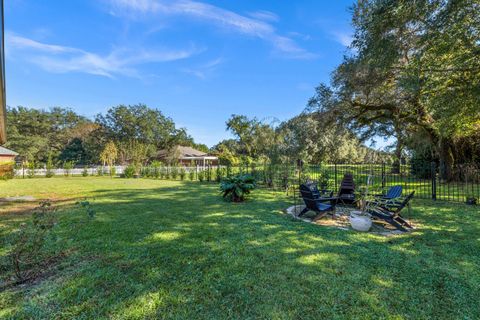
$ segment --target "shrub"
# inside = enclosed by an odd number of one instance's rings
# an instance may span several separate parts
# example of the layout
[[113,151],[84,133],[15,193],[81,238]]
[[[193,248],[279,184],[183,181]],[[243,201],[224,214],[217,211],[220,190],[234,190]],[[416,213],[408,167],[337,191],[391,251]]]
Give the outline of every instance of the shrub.
[[256,188],[256,181],[252,176],[248,174],[239,175],[223,179],[221,183],[220,188],[224,198],[228,199],[234,202],[240,202],[244,201],[246,196],[253,190]]
[[97,166],[97,176],[103,176],[104,174],[103,167],[99,166],[98,168]]
[[63,167],[65,176],[67,176],[67,177],[71,175],[71,171],[74,167],[74,162],[72,161],[65,161]]
[[202,182],[205,180],[205,172],[204,170],[200,170],[198,173],[198,179],[201,183]]
[[14,176],[14,164],[15,163],[11,162],[0,163],[0,179],[6,180],[7,179],[12,179]]
[[82,171],[82,175],[83,177],[87,177],[89,174],[88,175],[88,170],[86,166],[85,165]]
[[109,171],[110,177],[114,177],[116,174],[116,168],[115,166],[111,166]]
[[152,174],[154,178],[158,179],[160,176],[161,166],[161,162],[157,161],[153,161],[151,165],[152,165],[153,170]]
[[143,177],[150,177],[149,168],[150,167],[142,167],[140,170],[140,176]]
[[223,168],[219,166],[218,166],[216,170],[216,180],[217,182],[221,182],[222,180],[225,176],[225,168]]
[[169,167],[166,167],[165,175],[165,179],[167,179],[167,180],[171,178],[171,171]]
[[160,179],[165,179],[167,170],[166,167],[161,167],[160,170]]
[[46,175],[45,173],[46,178],[50,178],[54,176],[54,166],[51,155],[49,154],[46,164]]
[[171,168],[171,176],[173,180],[176,180],[178,176],[179,172],[177,167],[175,166]]
[[180,179],[183,181],[184,179],[185,181],[186,174],[186,170],[183,168],[181,168],[179,172]]
[[14,234],[10,242],[12,246],[9,256],[13,269],[16,282],[19,283],[35,278],[49,263],[53,257],[49,255],[46,249],[47,242],[51,236],[51,231],[55,225],[56,221],[54,212],[49,201],[43,201],[33,212],[31,222],[22,224],[19,231]]
[[190,170],[188,174],[190,182],[191,181],[193,181],[195,177],[195,171],[190,168]]
[[324,169],[324,170],[321,171],[321,174],[318,182],[322,189],[328,189],[328,188],[330,177],[329,171]]
[[135,174],[136,170],[135,166],[131,164],[130,163],[125,169],[123,174],[125,178],[133,178]]
[[207,181],[214,181],[215,179],[215,173],[213,169],[209,166],[207,170],[207,176],[206,174]]
[[29,178],[33,178],[35,175],[35,170],[36,166],[35,161],[31,160],[33,161],[28,162],[27,165],[27,177]]

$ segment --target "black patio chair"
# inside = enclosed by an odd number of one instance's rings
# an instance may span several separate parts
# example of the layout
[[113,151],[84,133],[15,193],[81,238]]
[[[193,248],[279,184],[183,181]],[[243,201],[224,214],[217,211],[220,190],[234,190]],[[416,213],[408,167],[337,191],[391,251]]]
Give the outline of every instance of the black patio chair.
[[403,231],[408,231],[413,228],[400,214],[401,210],[408,206],[410,201],[414,196],[415,190],[401,201],[392,201],[384,203],[380,202],[370,202],[367,206],[367,211],[372,217],[376,219],[381,220],[393,226],[397,229]]
[[401,185],[396,185],[391,187],[390,187],[386,194],[376,195],[374,197],[379,200],[390,200],[398,198],[402,195],[403,189]]
[[317,214],[312,218],[312,221],[316,221],[322,217],[328,212],[335,211],[335,207],[337,199],[336,197],[332,197],[332,193],[329,194],[329,197],[322,197],[320,192],[315,184],[302,184],[300,187],[300,192],[306,206],[296,217],[300,217],[311,210]]
[[338,196],[338,202],[340,202],[343,204],[354,204],[355,202],[355,185],[353,177],[353,175],[349,173],[346,173],[343,178],[339,189]]
[[332,198],[334,193],[333,191],[324,189],[318,189],[318,185],[316,182],[309,180],[302,185],[304,185],[310,189],[312,191],[315,198]]
[[394,206],[398,205],[399,199],[401,196],[403,190],[402,186],[398,185],[389,188],[388,192],[385,194],[377,194],[373,195],[373,199],[369,200],[370,204],[374,204],[377,206],[385,206],[390,205]]

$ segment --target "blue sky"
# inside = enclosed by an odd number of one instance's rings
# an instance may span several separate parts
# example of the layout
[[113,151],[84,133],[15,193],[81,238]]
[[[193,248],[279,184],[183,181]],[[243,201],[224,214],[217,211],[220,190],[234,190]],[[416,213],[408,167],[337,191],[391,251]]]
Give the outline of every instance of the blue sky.
[[21,105],[34,108],[69,107],[90,118],[114,105],[143,103],[159,109],[191,134],[196,141],[211,146],[229,135],[225,130],[225,122],[231,114],[245,114],[269,121],[287,119],[301,112],[317,83],[328,81],[330,73],[341,60],[350,39],[351,30],[349,8],[353,1],[264,1],[242,0],[229,1],[107,0],[72,0],[64,1],[42,0],[7,0],[5,5],[7,104],[11,106]]

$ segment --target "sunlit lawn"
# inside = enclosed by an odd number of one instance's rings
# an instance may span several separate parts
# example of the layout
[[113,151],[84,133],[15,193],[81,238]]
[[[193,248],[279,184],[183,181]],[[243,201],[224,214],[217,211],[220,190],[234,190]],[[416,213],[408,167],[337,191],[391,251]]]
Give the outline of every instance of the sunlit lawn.
[[[55,230],[68,255],[37,281],[0,291],[0,318],[35,319],[99,319],[103,318],[122,319],[156,318],[177,319],[303,319],[368,318],[479,319],[480,315],[480,216],[478,208],[416,200],[410,218],[419,228],[413,233],[388,238],[312,225],[294,221],[282,212],[292,200],[265,190],[258,190],[248,202],[241,204],[226,203],[220,198],[216,184],[139,179],[133,180],[90,177],[79,178],[30,179],[1,182],[0,197],[30,195],[40,198],[63,199],[90,199],[97,213],[95,219],[87,223],[81,210],[67,203],[59,202],[59,223]],[[0,204],[0,237],[4,238],[30,215],[23,212],[30,204]],[[7,275],[6,249],[1,249],[0,257],[3,276]]]

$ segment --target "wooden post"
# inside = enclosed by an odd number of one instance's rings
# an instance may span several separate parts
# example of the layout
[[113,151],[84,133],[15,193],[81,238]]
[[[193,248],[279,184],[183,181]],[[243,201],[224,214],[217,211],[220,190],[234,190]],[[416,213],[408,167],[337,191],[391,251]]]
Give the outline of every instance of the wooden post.
[[6,99],[5,63],[4,38],[4,0],[0,0],[0,29],[1,27],[0,34],[0,144],[4,144],[7,138],[6,135]]

